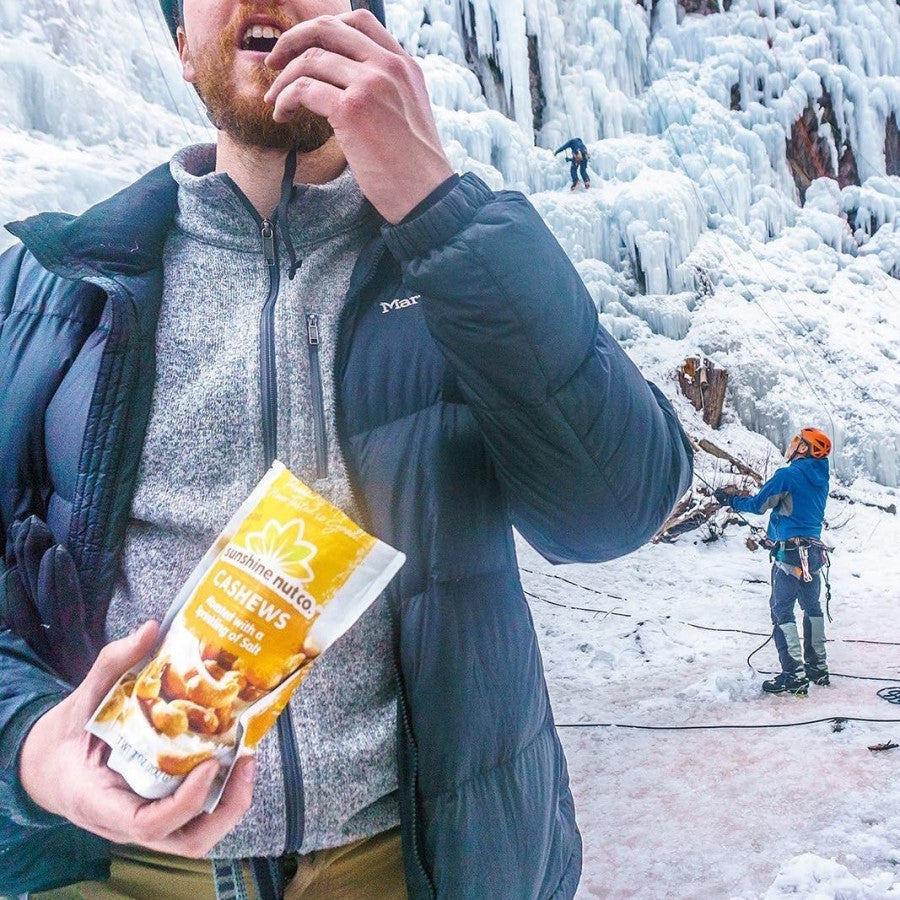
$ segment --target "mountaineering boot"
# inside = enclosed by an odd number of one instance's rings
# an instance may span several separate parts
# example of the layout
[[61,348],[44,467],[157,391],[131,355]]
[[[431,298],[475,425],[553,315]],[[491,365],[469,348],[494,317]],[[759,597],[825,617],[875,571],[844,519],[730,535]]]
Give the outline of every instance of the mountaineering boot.
[[590,187],[590,181],[589,179],[584,182],[585,189],[589,189]]
[[808,694],[809,681],[803,670],[791,673],[781,673],[774,678],[764,681],[762,687],[764,692],[772,694],[789,693],[797,696],[804,697]]
[[570,188],[571,191],[575,191],[577,188],[577,182],[573,182]]
[[830,685],[830,676],[827,666],[823,665],[819,666],[806,664],[805,669],[805,673],[808,680],[815,685],[826,686]]

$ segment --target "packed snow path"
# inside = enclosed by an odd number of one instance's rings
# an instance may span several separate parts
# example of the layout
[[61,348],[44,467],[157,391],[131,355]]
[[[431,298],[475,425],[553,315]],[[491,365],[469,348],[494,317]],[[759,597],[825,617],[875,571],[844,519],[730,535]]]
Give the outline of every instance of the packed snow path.
[[[900,750],[872,753],[866,747],[900,737],[900,724],[847,723],[837,733],[829,722],[794,728],[686,731],[654,731],[602,728],[561,728],[585,847],[585,867],[578,897],[778,897],[792,893],[807,897],[900,897]],[[881,682],[834,678],[831,688],[811,687],[808,699],[764,696],[745,659],[764,637],[697,630],[675,620],[713,627],[768,632],[768,557],[745,547],[746,528],[731,527],[723,540],[703,545],[700,531],[681,536],[677,545],[651,545],[622,560],[599,566],[550,566],[520,541],[522,580],[538,627],[557,723],[608,722],[649,725],[774,724],[837,716],[900,719],[900,708],[875,697]],[[831,637],[900,642],[897,596],[900,558],[885,558],[883,547],[900,546],[900,519],[876,509],[829,501],[829,519],[848,523],[826,536],[840,546],[833,558]],[[836,672],[900,679],[900,646],[829,642],[830,666]],[[771,643],[752,659],[758,669],[774,669],[777,660]],[[631,618],[564,609],[547,602],[631,614]]]

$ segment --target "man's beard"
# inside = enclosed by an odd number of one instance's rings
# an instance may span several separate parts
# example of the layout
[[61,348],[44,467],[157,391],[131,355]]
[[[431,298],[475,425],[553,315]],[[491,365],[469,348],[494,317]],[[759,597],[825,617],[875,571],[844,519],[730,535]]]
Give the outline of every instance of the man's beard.
[[[252,68],[251,79],[259,94],[250,98],[239,95],[235,79],[235,63],[238,52],[238,30],[242,28],[245,19],[239,7],[228,26],[224,29],[215,45],[197,55],[194,61],[196,76],[195,88],[203,101],[215,126],[242,144],[262,149],[285,150],[295,149],[299,152],[306,153],[318,149],[334,132],[325,118],[303,108],[289,122],[279,123],[272,118],[273,106],[266,104],[261,98],[275,80],[279,72],[260,65]],[[284,20],[284,14],[275,8],[270,14],[284,31],[294,23]]]

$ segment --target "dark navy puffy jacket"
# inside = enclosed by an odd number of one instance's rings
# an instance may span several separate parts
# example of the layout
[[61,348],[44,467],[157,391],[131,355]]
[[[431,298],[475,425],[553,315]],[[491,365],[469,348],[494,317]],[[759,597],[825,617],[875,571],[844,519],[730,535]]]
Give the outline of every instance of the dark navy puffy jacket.
[[562,145],[553,153],[555,155],[565,150],[577,151],[581,153],[584,160],[589,159],[589,154],[587,148],[582,139],[575,137]]
[[[412,897],[539,898],[572,897],[581,871],[581,846],[564,758],[549,705],[537,640],[518,576],[511,525],[552,561],[601,561],[629,552],[651,537],[690,482],[691,452],[669,405],[599,325],[593,304],[571,263],[526,199],[517,193],[495,193],[470,174],[413,221],[388,228],[362,253],[354,270],[336,352],[339,435],[368,529],[406,554],[408,561],[389,588],[400,677],[399,766],[404,859]],[[0,536],[5,541],[11,523],[32,513],[44,518],[75,559],[87,600],[105,616],[129,512],[154,383],[154,334],[161,300],[163,243],[174,214],[177,186],[164,166],[78,218],[49,213],[9,227],[23,242],[0,257]],[[108,854],[105,842],[37,808],[23,792],[16,771],[17,752],[31,724],[69,690],[9,630],[0,633],[0,893],[13,894],[106,875]],[[2,570],[0,603],[15,602],[19,573]],[[415,294],[421,301],[402,307],[390,301]]]
[[731,507],[738,511],[759,514],[771,509],[766,535],[773,541],[783,541],[793,537],[820,537],[822,528],[829,489],[829,466],[827,458],[819,459],[800,457],[777,470],[756,495],[749,497],[735,497],[731,499]]

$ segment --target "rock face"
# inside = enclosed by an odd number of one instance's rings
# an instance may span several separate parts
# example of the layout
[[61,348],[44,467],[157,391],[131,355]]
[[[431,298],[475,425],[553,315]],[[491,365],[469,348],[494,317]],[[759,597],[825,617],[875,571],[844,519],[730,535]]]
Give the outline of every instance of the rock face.
[[462,35],[465,58],[469,68],[477,77],[489,106],[510,118],[514,117],[504,85],[503,74],[494,53],[483,55],[479,52],[475,26],[475,12],[470,3],[471,18],[462,22]]
[[853,149],[837,127],[830,96],[824,91],[819,100],[808,105],[799,119],[793,123],[786,148],[787,160],[802,202],[810,183],[817,178],[828,177],[836,179],[841,188],[851,184],[859,185],[860,181]]
[[900,132],[895,114],[891,113],[886,122],[885,149],[886,175],[900,175]]
[[[729,11],[733,0],[677,0],[679,22],[684,14],[710,15]],[[638,5],[643,7],[650,13],[656,6],[659,0],[634,0]]]
[[694,13],[706,15],[729,11],[732,0],[679,0],[679,5],[683,8],[685,13]]
[[529,65],[529,82],[534,131],[538,132],[543,124],[543,116],[546,103],[546,98],[544,92],[538,54],[538,38],[534,35],[527,35],[527,42]]

